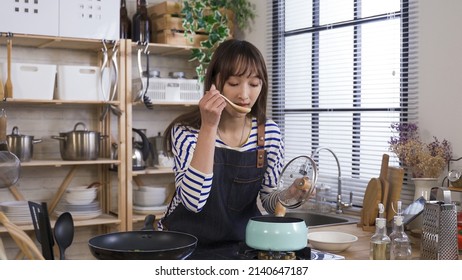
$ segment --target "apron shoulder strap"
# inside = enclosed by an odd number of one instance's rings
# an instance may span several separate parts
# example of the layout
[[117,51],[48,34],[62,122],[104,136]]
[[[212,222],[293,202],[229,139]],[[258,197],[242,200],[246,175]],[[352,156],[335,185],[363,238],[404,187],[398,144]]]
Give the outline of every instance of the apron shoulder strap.
[[265,142],[265,123],[258,125],[257,132],[257,168],[263,168],[265,160],[266,152],[264,148]]

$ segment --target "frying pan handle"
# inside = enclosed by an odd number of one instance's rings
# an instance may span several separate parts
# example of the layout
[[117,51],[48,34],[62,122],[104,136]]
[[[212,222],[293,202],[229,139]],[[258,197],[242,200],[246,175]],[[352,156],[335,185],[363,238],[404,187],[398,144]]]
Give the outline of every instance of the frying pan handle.
[[156,218],[155,215],[151,214],[150,214],[146,216],[144,222],[144,227],[140,230],[154,230],[154,223]]

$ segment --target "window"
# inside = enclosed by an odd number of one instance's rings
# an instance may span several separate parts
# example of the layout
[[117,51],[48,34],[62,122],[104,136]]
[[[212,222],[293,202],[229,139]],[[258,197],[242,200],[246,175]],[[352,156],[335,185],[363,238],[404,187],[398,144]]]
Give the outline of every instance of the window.
[[[310,155],[317,147],[327,147],[335,153],[340,161],[343,199],[347,201],[350,190],[354,193],[354,205],[361,205],[365,189],[370,179],[379,176],[382,156],[385,152],[390,155],[390,165],[398,166],[398,161],[388,149],[391,134],[390,123],[412,121],[417,118],[416,59],[415,36],[412,32],[416,4],[411,0],[287,0],[273,2],[270,6],[271,21],[268,26],[272,29],[267,59],[271,83],[270,89],[271,95],[269,107],[270,115],[281,127],[285,141],[287,161],[301,154]],[[332,188],[331,195],[332,200],[336,198],[338,173],[334,157],[323,150],[317,157],[319,172],[318,184],[328,185]],[[413,197],[413,190],[404,188],[401,197],[406,205]]]

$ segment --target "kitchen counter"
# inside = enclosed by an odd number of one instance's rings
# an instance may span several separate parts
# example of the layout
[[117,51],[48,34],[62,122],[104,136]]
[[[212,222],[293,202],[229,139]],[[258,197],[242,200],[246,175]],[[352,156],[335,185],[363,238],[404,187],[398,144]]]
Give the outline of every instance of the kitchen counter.
[[[338,231],[347,233],[352,234],[358,237],[358,241],[354,243],[346,250],[342,252],[336,253],[337,254],[345,257],[346,260],[369,260],[369,243],[370,239],[374,232],[363,231],[361,227],[359,227],[355,224],[347,224],[349,225],[344,225],[328,226],[316,228],[309,229],[309,232],[332,231]],[[411,240],[412,248],[412,259],[419,259],[420,255],[420,238],[413,236],[408,234]]]

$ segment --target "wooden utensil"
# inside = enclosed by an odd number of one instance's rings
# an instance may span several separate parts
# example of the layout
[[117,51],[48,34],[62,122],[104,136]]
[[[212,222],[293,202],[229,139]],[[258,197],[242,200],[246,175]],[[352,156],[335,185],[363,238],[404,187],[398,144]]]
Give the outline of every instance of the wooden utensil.
[[11,77],[11,62],[12,44],[12,40],[10,39],[8,40],[7,41],[7,78],[5,86],[4,95],[5,98],[13,98],[13,87]]
[[251,110],[251,108],[240,106],[234,103],[227,98],[223,95],[222,96],[229,105],[238,112],[241,113],[249,113]]
[[396,167],[388,167],[388,173],[389,189],[390,187],[388,202],[386,206],[386,216],[387,222],[391,222],[395,214],[392,207],[396,209],[397,205],[397,201],[401,199],[400,198],[403,182],[404,176],[404,169]]
[[382,159],[381,168],[379,178],[381,183],[382,193],[382,204],[384,205],[385,211],[383,214],[384,216],[382,217],[387,217],[387,209],[389,193],[388,169],[389,159],[389,155],[387,154],[383,154]]
[[361,217],[359,225],[366,231],[374,231],[375,220],[378,214],[378,205],[382,199],[382,195],[381,184],[380,179],[376,178],[372,178],[369,182],[367,186],[363,201],[363,208],[361,212]]

